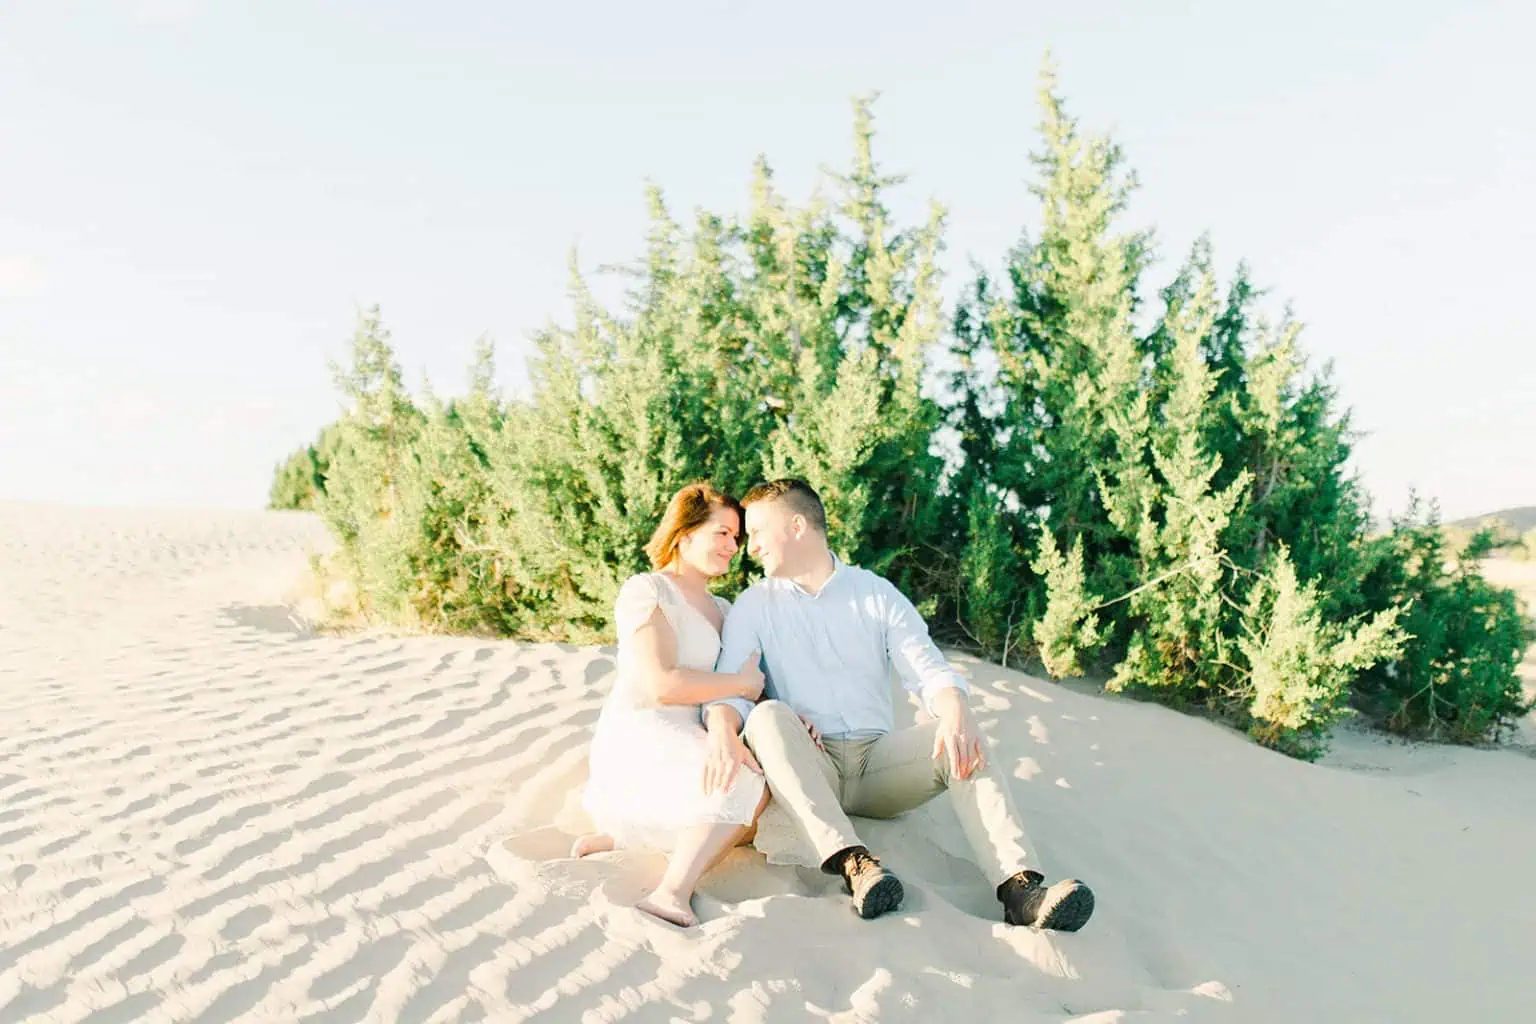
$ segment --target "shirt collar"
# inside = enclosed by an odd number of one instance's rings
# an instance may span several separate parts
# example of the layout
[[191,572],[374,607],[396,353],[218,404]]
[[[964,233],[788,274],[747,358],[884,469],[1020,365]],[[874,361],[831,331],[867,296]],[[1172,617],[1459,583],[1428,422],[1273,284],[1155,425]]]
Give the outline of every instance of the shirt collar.
[[831,555],[833,562],[833,571],[826,580],[818,592],[814,593],[810,592],[796,581],[787,579],[782,582],[795,593],[803,597],[814,600],[824,595],[843,572],[846,567],[835,553]]

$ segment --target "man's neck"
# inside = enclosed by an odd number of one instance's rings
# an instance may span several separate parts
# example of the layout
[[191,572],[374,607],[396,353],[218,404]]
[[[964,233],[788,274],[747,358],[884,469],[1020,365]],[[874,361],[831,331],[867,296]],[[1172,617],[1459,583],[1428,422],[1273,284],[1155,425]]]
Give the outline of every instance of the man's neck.
[[811,566],[791,576],[791,580],[810,594],[818,594],[836,570],[836,563],[829,550],[825,549],[810,557]]

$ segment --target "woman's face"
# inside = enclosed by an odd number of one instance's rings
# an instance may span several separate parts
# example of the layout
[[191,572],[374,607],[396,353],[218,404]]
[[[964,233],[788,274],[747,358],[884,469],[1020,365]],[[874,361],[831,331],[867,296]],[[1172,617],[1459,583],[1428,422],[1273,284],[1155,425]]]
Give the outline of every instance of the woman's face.
[[737,551],[740,522],[735,510],[726,506],[716,506],[708,520],[682,538],[678,550],[679,559],[711,579],[727,573]]

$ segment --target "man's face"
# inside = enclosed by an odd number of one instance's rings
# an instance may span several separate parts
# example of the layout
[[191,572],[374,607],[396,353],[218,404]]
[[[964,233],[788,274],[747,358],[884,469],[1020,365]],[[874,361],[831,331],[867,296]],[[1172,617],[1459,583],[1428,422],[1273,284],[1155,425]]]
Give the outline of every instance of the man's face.
[[756,501],[746,508],[745,522],[748,554],[761,565],[768,576],[779,576],[791,562],[796,541],[795,518],[781,502],[774,500]]

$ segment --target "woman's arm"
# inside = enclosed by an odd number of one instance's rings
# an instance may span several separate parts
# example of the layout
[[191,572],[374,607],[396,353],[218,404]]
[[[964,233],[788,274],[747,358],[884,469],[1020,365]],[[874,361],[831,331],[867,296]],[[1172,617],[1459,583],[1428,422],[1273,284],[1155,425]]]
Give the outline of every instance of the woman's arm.
[[676,663],[676,637],[671,626],[658,607],[630,638],[630,648],[639,681],[656,703],[666,705],[695,705],[722,698],[741,698],[751,701],[761,695],[763,679],[755,653],[739,672],[725,673],[678,667]]

